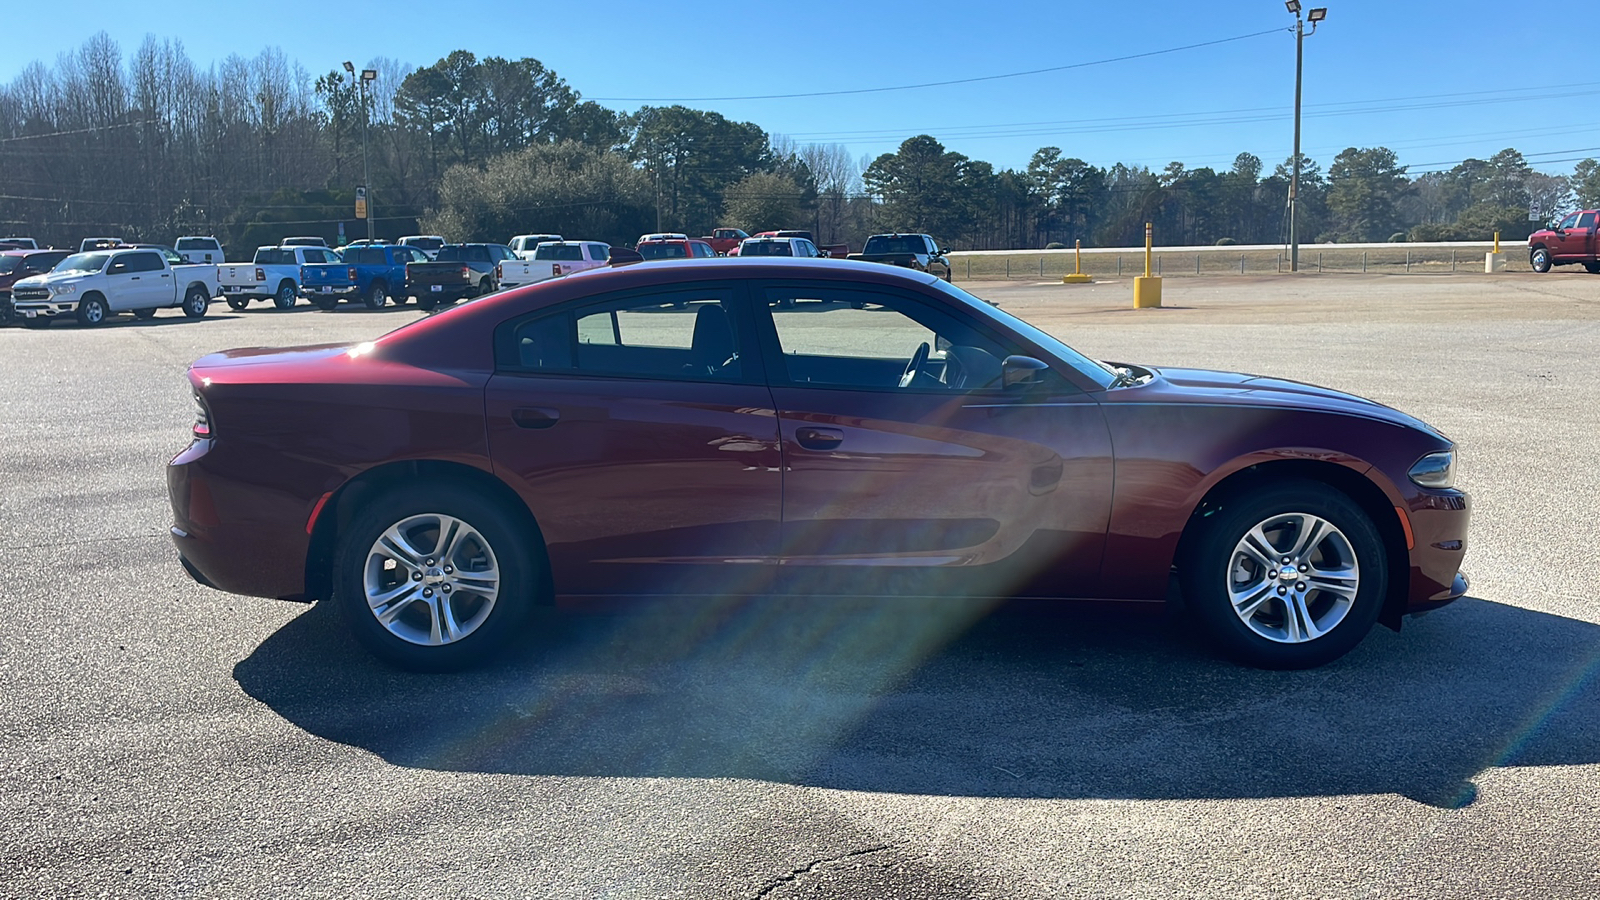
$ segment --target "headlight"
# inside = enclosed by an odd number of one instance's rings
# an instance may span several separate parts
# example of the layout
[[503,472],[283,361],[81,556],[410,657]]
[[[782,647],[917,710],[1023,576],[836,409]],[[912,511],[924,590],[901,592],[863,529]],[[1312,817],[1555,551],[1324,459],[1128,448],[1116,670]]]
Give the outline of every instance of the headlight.
[[69,283],[67,284],[59,284],[50,286],[51,292],[55,295],[66,295],[76,293],[76,285]]
[[1427,488],[1444,489],[1453,487],[1455,453],[1454,449],[1427,454],[1420,459],[1409,470],[1408,475],[1415,484]]

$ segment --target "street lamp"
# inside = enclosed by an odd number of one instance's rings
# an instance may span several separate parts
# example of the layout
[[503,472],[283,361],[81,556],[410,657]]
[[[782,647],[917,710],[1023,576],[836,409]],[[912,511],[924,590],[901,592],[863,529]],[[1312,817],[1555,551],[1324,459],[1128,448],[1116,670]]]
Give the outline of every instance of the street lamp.
[[[373,69],[364,69],[360,71],[359,80],[363,118],[363,188],[366,193],[366,211],[367,237],[369,241],[374,240],[374,222],[372,197],[370,186],[367,145],[368,141],[369,111],[367,91],[369,84],[377,79],[377,71]],[[356,78],[356,71],[352,61],[344,61],[343,66],[354,82]]]
[[[1302,85],[1304,23],[1301,18],[1301,0],[1286,0],[1286,9],[1296,17],[1296,71],[1292,168],[1292,176],[1289,200],[1289,232],[1291,272],[1298,272],[1299,242],[1297,228],[1297,209],[1298,187],[1301,165],[1301,107]],[[1311,33],[1315,33],[1317,24],[1326,19],[1327,8],[1312,8],[1306,16],[1312,25]]]

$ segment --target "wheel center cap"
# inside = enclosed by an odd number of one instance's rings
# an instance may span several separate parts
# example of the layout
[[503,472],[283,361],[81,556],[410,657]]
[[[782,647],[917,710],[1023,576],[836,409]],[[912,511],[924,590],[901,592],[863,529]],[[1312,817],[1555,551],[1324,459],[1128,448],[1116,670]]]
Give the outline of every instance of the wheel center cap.
[[424,570],[424,576],[423,581],[427,584],[439,584],[446,580],[445,576],[439,568],[428,568]]
[[1298,578],[1299,573],[1296,567],[1289,565],[1285,565],[1279,570],[1278,577],[1284,581],[1292,581]]

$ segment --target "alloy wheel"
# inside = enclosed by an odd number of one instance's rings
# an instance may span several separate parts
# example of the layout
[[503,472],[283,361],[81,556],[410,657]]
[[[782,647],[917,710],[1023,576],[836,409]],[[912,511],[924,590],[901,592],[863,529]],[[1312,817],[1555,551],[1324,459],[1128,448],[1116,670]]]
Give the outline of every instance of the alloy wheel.
[[413,645],[442,646],[462,640],[478,629],[490,615],[499,596],[501,577],[496,555],[486,538],[466,521],[440,513],[425,513],[408,516],[385,530],[369,549],[362,578],[367,607],[381,627],[396,637]]
[[1226,589],[1233,611],[1252,632],[1275,643],[1298,644],[1312,641],[1333,630],[1346,618],[1356,600],[1360,579],[1359,563],[1349,539],[1330,521],[1308,513],[1293,512],[1273,516],[1252,527],[1237,543],[1228,562]]

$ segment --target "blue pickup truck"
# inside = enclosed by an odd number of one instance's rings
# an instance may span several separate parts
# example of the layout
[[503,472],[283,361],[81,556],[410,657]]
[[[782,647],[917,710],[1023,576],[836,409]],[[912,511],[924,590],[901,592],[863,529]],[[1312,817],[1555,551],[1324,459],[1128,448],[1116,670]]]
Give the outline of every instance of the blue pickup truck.
[[321,309],[332,310],[341,299],[362,299],[368,308],[379,309],[391,298],[399,305],[406,303],[406,264],[413,262],[427,262],[426,254],[414,247],[395,245],[348,246],[343,252],[343,262],[301,266],[300,293]]

